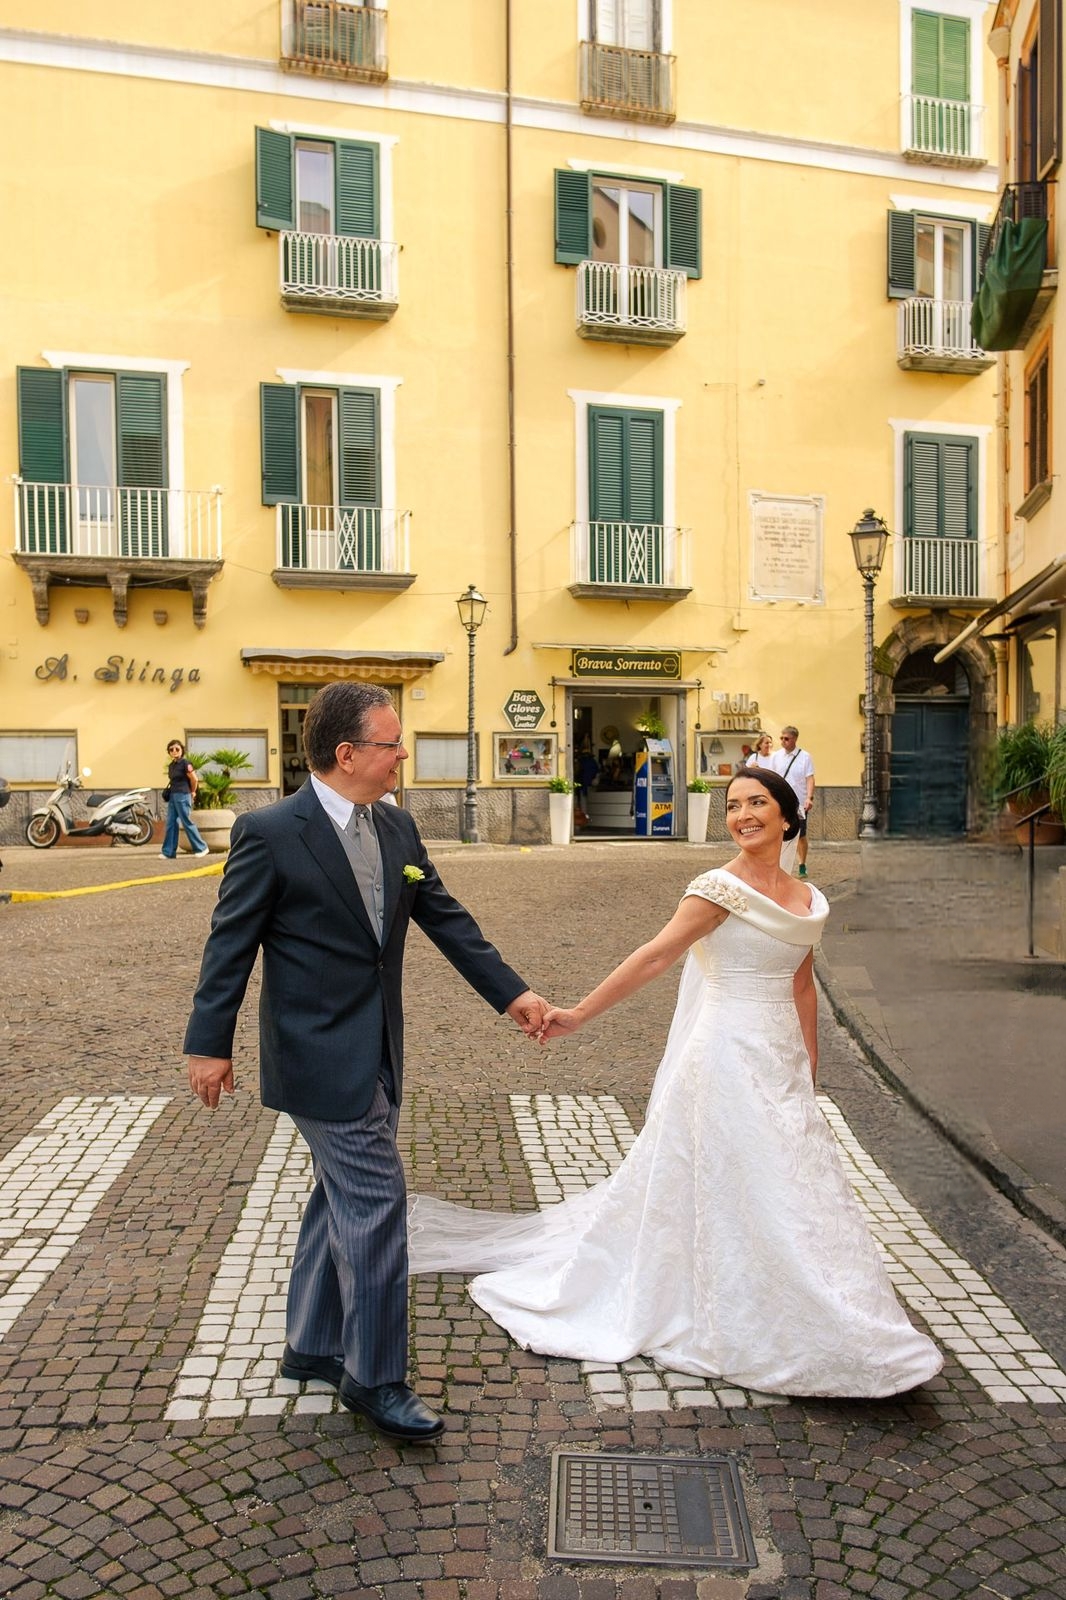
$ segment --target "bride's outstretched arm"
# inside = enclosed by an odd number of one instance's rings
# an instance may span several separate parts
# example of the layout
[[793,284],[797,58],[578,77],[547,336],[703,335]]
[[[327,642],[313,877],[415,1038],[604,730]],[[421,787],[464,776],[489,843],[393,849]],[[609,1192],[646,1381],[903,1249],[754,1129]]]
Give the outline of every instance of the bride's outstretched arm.
[[698,939],[708,934],[723,921],[728,913],[725,909],[693,894],[685,897],[669,923],[650,941],[633,952],[600,984],[572,1009],[551,1008],[546,1012],[539,1037],[542,1041],[572,1033],[585,1023],[651,982],[665,971]]
[[812,949],[808,954],[795,974],[794,983],[794,998],[804,1042],[811,1063],[812,1083],[816,1078],[818,1058],[817,1015],[817,995],[814,980]]

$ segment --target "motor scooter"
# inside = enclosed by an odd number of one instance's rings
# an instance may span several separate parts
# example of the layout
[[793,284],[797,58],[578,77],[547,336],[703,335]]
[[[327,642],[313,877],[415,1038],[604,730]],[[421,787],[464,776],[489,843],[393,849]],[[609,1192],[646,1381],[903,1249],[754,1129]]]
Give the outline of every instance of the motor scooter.
[[[50,848],[61,837],[84,838],[109,834],[113,844],[121,841],[136,845],[146,845],[152,837],[154,822],[146,803],[149,789],[130,790],[110,798],[93,792],[86,797],[86,805],[97,814],[84,823],[75,823],[70,798],[74,790],[83,788],[81,778],[68,768],[57,777],[56,788],[43,805],[34,810],[26,825],[25,836],[30,845],[39,849]],[[91,777],[91,769],[83,768],[83,776]]]
[[[6,807],[10,800],[11,796],[11,792],[6,780],[0,777],[0,809]],[[0,859],[0,871],[3,871],[3,863]]]

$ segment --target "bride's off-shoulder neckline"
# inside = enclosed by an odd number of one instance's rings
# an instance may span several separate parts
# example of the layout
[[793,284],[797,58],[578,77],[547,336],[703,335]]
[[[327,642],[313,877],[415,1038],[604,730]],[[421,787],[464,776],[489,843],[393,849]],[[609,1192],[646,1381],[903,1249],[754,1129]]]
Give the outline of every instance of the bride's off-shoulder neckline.
[[799,913],[792,911],[767,895],[724,867],[715,869],[711,869],[731,878],[737,883],[742,885],[745,891],[756,895],[767,902],[786,915],[801,920],[808,920],[817,915],[814,905],[814,893],[820,893],[813,884],[808,884],[810,896],[809,909],[804,913]]

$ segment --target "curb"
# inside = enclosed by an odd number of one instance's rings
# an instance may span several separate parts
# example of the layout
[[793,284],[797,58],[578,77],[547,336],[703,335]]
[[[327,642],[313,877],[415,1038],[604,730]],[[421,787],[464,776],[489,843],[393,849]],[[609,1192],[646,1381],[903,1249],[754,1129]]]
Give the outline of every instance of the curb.
[[818,946],[815,951],[815,972],[836,1020],[852,1038],[874,1070],[931,1124],[1024,1215],[1032,1220],[1057,1241],[1066,1246],[1066,1207],[1000,1149],[996,1142],[937,1105],[916,1085],[910,1067],[867,1023],[845,987],[837,979],[830,964]]
[[16,890],[0,892],[0,904],[9,904],[35,902],[89,895],[142,886],[149,886],[187,879],[221,875],[225,863],[219,863],[175,873],[161,873],[157,876],[54,891],[20,891]]

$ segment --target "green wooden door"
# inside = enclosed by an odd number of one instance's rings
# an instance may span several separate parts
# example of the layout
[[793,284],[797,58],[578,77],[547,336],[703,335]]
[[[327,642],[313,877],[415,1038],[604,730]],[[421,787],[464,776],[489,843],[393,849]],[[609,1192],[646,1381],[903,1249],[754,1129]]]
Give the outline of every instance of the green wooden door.
[[918,837],[957,837],[965,832],[968,755],[969,702],[965,700],[897,697],[893,718],[888,830],[891,835]]

